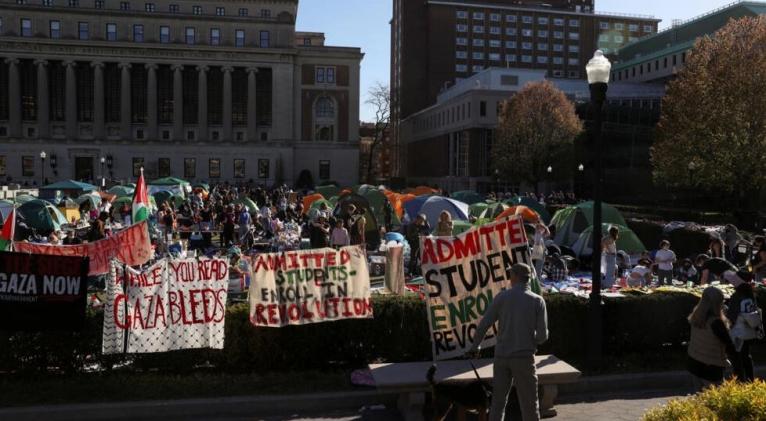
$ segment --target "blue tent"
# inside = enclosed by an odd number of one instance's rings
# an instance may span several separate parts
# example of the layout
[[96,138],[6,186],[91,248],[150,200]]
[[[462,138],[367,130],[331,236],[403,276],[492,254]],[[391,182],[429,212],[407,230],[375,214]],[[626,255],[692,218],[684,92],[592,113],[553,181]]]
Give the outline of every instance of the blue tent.
[[440,215],[442,211],[446,211],[450,213],[453,220],[469,220],[469,207],[466,203],[458,201],[454,199],[438,196],[430,196],[425,202],[418,212],[426,215],[428,223],[432,226],[436,226]]
[[40,190],[51,190],[74,191],[81,191],[86,192],[99,190],[97,186],[87,183],[70,180],[65,180],[44,186]]
[[404,206],[405,211],[411,222],[415,219],[420,211],[423,205],[431,196],[427,196],[419,196],[405,203]]

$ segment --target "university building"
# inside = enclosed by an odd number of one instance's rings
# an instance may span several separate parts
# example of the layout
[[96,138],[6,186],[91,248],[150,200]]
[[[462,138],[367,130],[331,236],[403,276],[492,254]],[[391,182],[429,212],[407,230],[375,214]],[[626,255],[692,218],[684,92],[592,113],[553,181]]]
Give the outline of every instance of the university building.
[[610,54],[629,42],[657,32],[659,20],[649,16],[632,15],[595,12],[593,0],[430,0],[418,1],[394,0],[391,27],[391,80],[393,136],[399,153],[398,161],[398,174],[407,177],[407,169],[403,164],[404,155],[415,153],[410,147],[419,147],[403,137],[400,131],[400,122],[414,114],[435,104],[439,94],[462,80],[491,67],[542,70],[546,78],[582,80],[586,77],[584,66],[598,47]]
[[30,184],[65,178],[92,181],[105,179],[129,181],[144,167],[149,178],[171,175],[191,180],[211,182],[256,180],[265,184],[293,183],[301,172],[308,169],[316,182],[332,179],[348,185],[358,182],[359,136],[359,72],[363,55],[359,48],[325,46],[323,34],[295,32],[298,0],[195,1],[179,0],[0,0],[0,181]]

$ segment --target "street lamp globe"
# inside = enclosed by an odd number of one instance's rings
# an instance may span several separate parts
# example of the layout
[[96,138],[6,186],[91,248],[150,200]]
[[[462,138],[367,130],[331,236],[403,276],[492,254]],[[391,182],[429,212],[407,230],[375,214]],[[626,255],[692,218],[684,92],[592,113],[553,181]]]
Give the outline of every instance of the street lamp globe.
[[549,174],[553,172],[553,168],[550,166],[548,166],[547,171]]
[[689,171],[693,171],[697,169],[696,168],[697,166],[695,161],[690,161],[688,165],[688,167]]
[[578,171],[581,172],[585,171],[584,170],[584,165],[582,164],[581,163],[578,167]]
[[589,84],[600,83],[608,84],[609,82],[611,70],[611,63],[604,55],[603,51],[597,49],[593,57],[586,66],[587,77]]
[[45,160],[47,156],[46,152],[45,151],[41,151],[39,156],[40,156],[41,159]]
[[100,162],[101,164],[105,164],[106,160],[106,158],[102,156],[100,159]]

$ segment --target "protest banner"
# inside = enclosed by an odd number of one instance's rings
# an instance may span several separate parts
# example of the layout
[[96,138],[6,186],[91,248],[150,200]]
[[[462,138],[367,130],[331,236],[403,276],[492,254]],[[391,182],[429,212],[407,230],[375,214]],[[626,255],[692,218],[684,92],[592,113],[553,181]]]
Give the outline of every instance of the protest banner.
[[112,262],[107,283],[107,300],[104,311],[103,340],[102,350],[103,354],[128,353],[150,353],[184,349],[205,348],[222,349],[224,344],[224,330],[228,282],[228,259],[163,259],[143,271],[137,271],[117,261]]
[[[517,262],[530,264],[531,260],[523,221],[519,216],[509,219],[474,228],[456,237],[451,238],[421,237],[421,266],[428,289],[428,317],[434,361],[462,356],[473,345],[473,337],[481,319],[497,294],[510,287],[510,267]],[[481,348],[495,346],[496,325],[489,329]]]
[[108,273],[110,260],[115,258],[131,266],[137,266],[147,263],[153,256],[148,229],[148,221],[143,221],[113,235],[107,238],[90,243],[75,245],[54,245],[23,242],[14,242],[14,249],[19,252],[61,256],[86,256],[90,258],[90,276],[100,275]]
[[356,245],[337,250],[329,248],[257,255],[253,260],[253,271],[254,277],[250,291],[250,321],[255,326],[278,327],[357,318],[373,318],[373,312],[370,300],[369,272],[364,251]]
[[31,331],[54,330],[80,330],[85,319],[88,261],[87,257],[54,256],[13,252],[0,252],[0,330],[18,330]]

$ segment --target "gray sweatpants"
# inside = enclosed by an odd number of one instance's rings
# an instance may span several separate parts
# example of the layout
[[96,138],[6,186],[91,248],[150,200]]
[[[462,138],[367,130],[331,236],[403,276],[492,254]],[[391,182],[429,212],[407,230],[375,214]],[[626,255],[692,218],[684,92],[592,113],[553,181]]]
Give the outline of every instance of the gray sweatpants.
[[508,398],[512,385],[516,385],[523,421],[539,421],[538,386],[534,356],[518,358],[495,358],[493,374],[493,396],[490,417],[490,421],[504,421],[506,406]]

